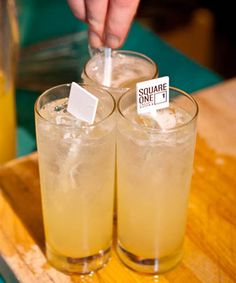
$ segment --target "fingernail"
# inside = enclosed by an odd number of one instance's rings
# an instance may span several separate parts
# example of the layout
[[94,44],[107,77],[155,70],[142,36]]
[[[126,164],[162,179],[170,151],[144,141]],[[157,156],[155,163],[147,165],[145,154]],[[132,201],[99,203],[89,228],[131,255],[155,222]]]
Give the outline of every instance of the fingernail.
[[90,45],[95,48],[101,47],[103,45],[101,40],[99,36],[97,35],[98,34],[92,31],[89,32],[89,37]]
[[105,41],[105,45],[111,48],[116,48],[120,47],[120,41],[118,37],[114,35],[110,34],[108,34],[107,36],[106,34]]

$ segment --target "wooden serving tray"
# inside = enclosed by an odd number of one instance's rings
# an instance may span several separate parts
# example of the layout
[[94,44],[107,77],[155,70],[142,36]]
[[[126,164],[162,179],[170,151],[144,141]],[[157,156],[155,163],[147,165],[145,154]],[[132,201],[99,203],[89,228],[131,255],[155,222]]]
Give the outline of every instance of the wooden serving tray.
[[129,283],[167,282],[182,283],[209,283],[236,282],[236,109],[236,79],[235,79],[202,91],[194,95],[200,106],[198,125],[198,135],[188,214],[188,219],[185,243],[185,255],[181,264],[173,270],[161,276],[146,276],[133,272],[121,264],[114,250],[112,254],[112,259],[105,268],[92,275],[84,276],[67,276],[57,271],[47,263],[44,254],[44,239],[38,170],[37,153],[10,162],[0,168],[0,253],[11,268],[20,282],[27,283],[41,282],[39,283],[56,282]]

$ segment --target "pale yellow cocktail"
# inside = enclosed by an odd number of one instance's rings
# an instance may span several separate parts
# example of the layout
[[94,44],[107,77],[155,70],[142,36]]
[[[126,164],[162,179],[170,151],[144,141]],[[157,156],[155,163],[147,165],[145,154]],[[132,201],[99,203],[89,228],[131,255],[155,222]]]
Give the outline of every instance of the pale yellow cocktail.
[[46,238],[46,250],[47,256],[52,265],[61,270],[68,273],[88,273],[102,267],[109,259],[112,240],[112,230],[114,186],[115,146],[115,120],[114,115],[115,103],[110,94],[101,89],[90,87],[85,87],[100,99],[94,125],[90,125],[75,118],[66,111],[70,86],[62,85],[51,89],[43,94],[36,103],[36,118],[37,144],[39,156],[40,177],[42,196],[44,223]]
[[154,116],[150,114],[138,115],[136,111],[135,95],[131,91],[119,100],[119,113],[117,131],[118,209],[118,253],[123,262],[131,268],[138,271],[149,273],[162,273],[172,268],[181,260],[183,253],[183,245],[186,222],[187,208],[193,161],[196,133],[196,124],[197,106],[194,100],[189,96],[176,89],[170,89],[171,100],[170,107],[156,112]]
[[[111,70],[111,83],[109,87],[105,86],[111,94],[112,94],[116,101],[118,101],[119,97],[129,89],[135,87],[137,82],[154,79],[158,76],[158,68],[155,62],[151,59],[145,55],[137,52],[125,50],[118,50],[112,51]],[[104,86],[104,53],[102,52],[97,54],[90,59],[85,66],[82,74],[82,78],[85,83],[92,84],[100,86]],[[117,205],[116,200],[116,192],[115,195],[115,209],[114,214],[116,218],[116,209]],[[116,191],[116,180],[115,182],[115,193]]]
[[[124,93],[130,88],[135,87],[137,82],[154,79],[158,76],[158,69],[156,63],[148,57],[143,54],[137,52],[124,50],[118,50],[112,52],[111,69],[111,83],[108,89],[115,99],[118,100],[120,96]],[[101,52],[92,57],[87,63],[82,74],[82,78],[85,83],[96,84],[102,86],[107,86],[104,83],[104,54],[105,53]]]

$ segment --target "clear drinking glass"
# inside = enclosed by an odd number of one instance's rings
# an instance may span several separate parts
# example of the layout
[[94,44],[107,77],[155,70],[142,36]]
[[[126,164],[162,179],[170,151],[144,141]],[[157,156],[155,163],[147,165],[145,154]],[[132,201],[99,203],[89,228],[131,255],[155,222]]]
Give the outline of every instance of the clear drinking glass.
[[71,85],[66,84],[51,88],[42,94],[36,102],[35,107],[36,128],[43,210],[44,224],[46,239],[46,254],[49,261],[56,268],[66,273],[72,273],[85,274],[101,268],[109,260],[112,240],[112,230],[114,186],[115,144],[115,102],[113,97],[106,91],[101,88],[86,85],[82,85],[99,99],[95,121],[91,126],[75,118],[66,111],[68,97]]
[[[119,97],[129,89],[135,87],[137,82],[154,79],[158,76],[158,68],[156,63],[151,59],[145,55],[137,52],[125,50],[112,50],[112,65],[111,86],[106,88],[113,96],[117,102]],[[100,51],[100,52],[94,55],[87,63],[84,68],[82,75],[82,80],[86,83],[105,87],[103,82],[104,76],[104,51]],[[115,183],[115,200],[114,217],[116,217],[116,180]]]
[[136,111],[136,101],[135,90],[130,90],[119,99],[118,104],[117,147],[118,193],[118,239],[117,248],[120,259],[129,267],[134,270],[146,273],[161,273],[169,270],[179,263],[183,255],[183,244],[185,231],[188,199],[191,178],[196,136],[196,123],[198,111],[198,107],[193,97],[178,89],[170,87],[170,107],[162,110],[157,111],[155,115],[138,115]]
[[[130,88],[135,87],[136,83],[142,81],[154,79],[158,76],[158,68],[155,62],[151,59],[145,55],[137,52],[124,50],[116,50],[112,52],[112,70],[111,85],[108,89],[115,99],[118,100],[118,98]],[[103,82],[104,76],[104,52],[99,52],[90,59],[85,66],[82,74],[82,78],[85,83],[94,84],[102,86],[105,86]]]
[[18,34],[18,30],[16,14],[15,3],[13,0],[0,0],[0,164],[11,159],[15,158],[16,154],[16,115],[15,111],[14,88],[16,65],[17,65],[18,45],[19,41]]

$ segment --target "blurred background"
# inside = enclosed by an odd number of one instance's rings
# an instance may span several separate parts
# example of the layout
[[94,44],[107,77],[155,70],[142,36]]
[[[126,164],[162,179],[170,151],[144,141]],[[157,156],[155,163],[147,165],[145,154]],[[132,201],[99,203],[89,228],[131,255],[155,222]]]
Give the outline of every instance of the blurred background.
[[236,43],[235,20],[235,12],[233,6],[233,1],[223,0],[225,1],[213,0],[142,0],[138,11],[137,18],[141,23],[150,28],[171,45],[199,63],[215,71],[225,78],[230,78],[236,75]]

